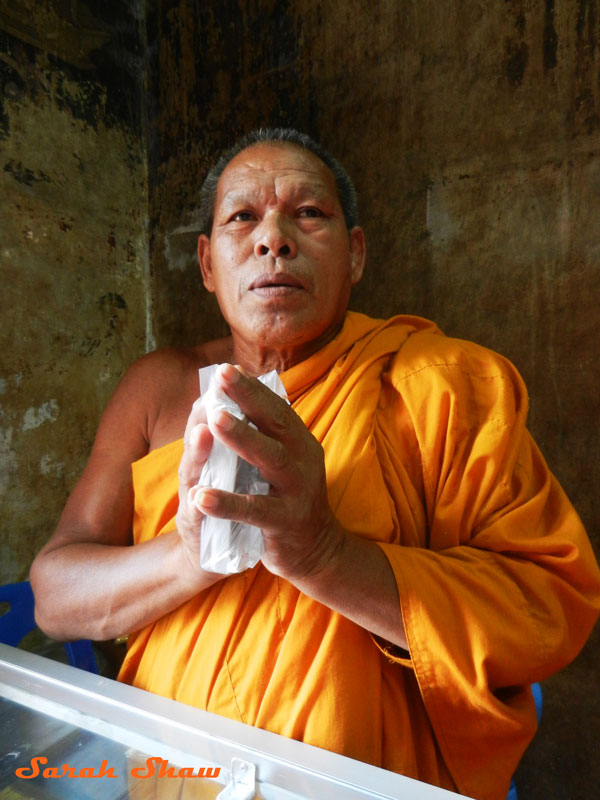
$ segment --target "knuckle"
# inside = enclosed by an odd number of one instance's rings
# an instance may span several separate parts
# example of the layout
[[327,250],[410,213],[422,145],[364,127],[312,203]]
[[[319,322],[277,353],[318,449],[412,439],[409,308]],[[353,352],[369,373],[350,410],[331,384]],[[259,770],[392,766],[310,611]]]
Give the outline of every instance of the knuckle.
[[244,399],[249,406],[255,408],[265,406],[265,401],[269,403],[269,397],[265,393],[266,387],[256,378],[250,378],[245,381],[243,387],[244,395]]
[[289,453],[287,449],[284,445],[279,444],[274,448],[272,460],[273,466],[277,471],[283,471],[287,466],[289,462]]
[[271,423],[273,427],[275,434],[283,435],[289,432],[292,426],[292,418],[290,414],[290,408],[284,401],[277,397],[278,402],[274,404],[274,408]]
[[250,498],[247,498],[246,505],[250,515],[252,524],[260,528],[266,527],[271,520],[272,513],[271,512],[270,505],[266,496],[258,495],[254,495]]
[[192,406],[191,411],[188,417],[187,425],[187,429],[193,429],[200,422],[204,421],[206,418],[206,411],[203,397],[199,397],[194,402]]
[[[248,510],[248,502],[247,498],[243,495],[239,494],[234,494],[231,498],[231,509],[233,516],[238,517],[243,517]],[[242,524],[243,520],[238,520],[239,523]]]
[[180,464],[177,472],[180,490],[186,492],[197,483],[198,477],[198,473],[195,473],[184,464]]

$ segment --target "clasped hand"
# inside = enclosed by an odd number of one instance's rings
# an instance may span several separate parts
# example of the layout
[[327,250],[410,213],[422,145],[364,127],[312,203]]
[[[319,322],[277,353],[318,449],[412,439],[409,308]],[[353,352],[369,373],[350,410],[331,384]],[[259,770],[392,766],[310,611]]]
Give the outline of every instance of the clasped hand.
[[197,486],[200,474],[212,447],[213,437],[206,422],[206,415],[201,400],[196,401],[189,417],[184,437],[184,453],[180,466],[179,508],[177,516],[177,529],[192,557],[199,564],[200,525],[205,515],[248,523],[261,528],[264,541],[263,564],[272,572],[293,581],[305,578],[329,568],[344,536],[330,509],[327,495],[323,449],[290,406],[255,378],[248,377],[237,367],[227,365],[215,375],[219,386],[241,409],[257,429],[221,410],[214,420],[217,437],[236,454],[257,467],[271,488],[268,495],[242,495]]

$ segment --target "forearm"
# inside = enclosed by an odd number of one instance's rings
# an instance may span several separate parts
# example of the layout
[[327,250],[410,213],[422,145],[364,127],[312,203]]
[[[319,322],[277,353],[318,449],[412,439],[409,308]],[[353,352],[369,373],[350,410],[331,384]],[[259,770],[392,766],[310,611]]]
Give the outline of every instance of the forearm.
[[178,534],[174,531],[135,546],[114,546],[91,543],[69,544],[41,553],[32,566],[31,580],[36,600],[36,620],[40,628],[53,638],[63,640],[82,638],[104,640],[139,629],[163,616],[224,576],[205,572],[191,563]]
[[397,586],[392,568],[386,556],[377,544],[346,531],[337,522],[334,535],[338,537],[338,543],[324,566],[309,576],[292,581],[302,592],[338,612],[374,634],[403,649],[408,649]]

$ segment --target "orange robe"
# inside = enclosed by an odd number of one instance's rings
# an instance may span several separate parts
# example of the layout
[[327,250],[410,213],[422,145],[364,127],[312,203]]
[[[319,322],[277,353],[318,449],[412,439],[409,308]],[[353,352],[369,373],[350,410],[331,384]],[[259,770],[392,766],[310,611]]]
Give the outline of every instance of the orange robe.
[[[537,727],[528,684],[549,676],[575,656],[587,638],[600,609],[600,576],[588,539],[577,516],[526,430],[527,396],[520,376],[507,360],[477,345],[444,337],[432,323],[408,316],[383,321],[350,312],[339,335],[319,352],[281,375],[292,405],[324,448],[331,508],[347,529],[377,542],[390,561],[396,577],[410,652],[410,660],[344,617],[304,595],[260,565],[218,583],[132,636],[119,679],[165,696],[484,800],[504,800],[512,773]],[[173,528],[177,502],[177,469],[183,442],[175,441],[133,464],[136,544]]]

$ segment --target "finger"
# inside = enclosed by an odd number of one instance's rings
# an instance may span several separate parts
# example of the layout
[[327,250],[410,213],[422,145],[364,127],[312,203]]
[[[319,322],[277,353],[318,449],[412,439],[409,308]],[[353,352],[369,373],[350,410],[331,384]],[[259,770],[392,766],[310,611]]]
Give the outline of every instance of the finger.
[[195,493],[194,504],[203,515],[250,524],[264,530],[273,529],[285,524],[285,509],[282,502],[276,497],[265,495],[247,495],[231,493],[211,488],[202,487]]
[[199,424],[205,423],[207,422],[206,415],[206,411],[201,396],[193,403],[192,409],[188,418],[184,435],[184,444],[188,444],[193,429]]
[[263,432],[281,441],[297,435],[298,431],[305,427],[301,420],[285,400],[276,394],[257,379],[246,375],[238,368],[232,365],[225,365],[217,372],[215,379],[222,390],[239,405],[244,414]]
[[184,442],[184,452],[179,465],[179,472],[180,488],[184,493],[197,484],[203,467],[211,450],[213,441],[213,437],[208,427],[205,423],[199,423],[190,430],[187,443]]
[[295,476],[290,449],[281,442],[253,428],[246,422],[237,419],[225,411],[216,413],[214,420],[214,433],[219,440],[240,457],[257,468],[265,480],[277,489],[282,489],[293,480],[292,472]]

